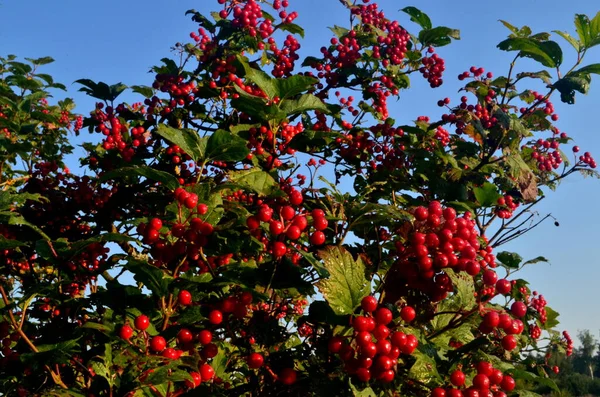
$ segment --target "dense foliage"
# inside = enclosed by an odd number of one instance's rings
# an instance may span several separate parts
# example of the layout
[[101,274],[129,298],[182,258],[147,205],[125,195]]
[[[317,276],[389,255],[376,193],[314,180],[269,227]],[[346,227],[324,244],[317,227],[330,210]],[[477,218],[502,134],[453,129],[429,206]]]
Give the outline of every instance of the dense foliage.
[[[556,31],[578,54],[575,66],[564,68],[562,48],[549,35],[504,23],[511,35],[497,46],[516,55],[503,77],[473,65],[457,78],[465,83],[461,98],[438,100],[445,113],[438,121],[423,115],[408,126],[390,117],[387,104],[398,95],[410,95],[409,77],[426,79],[432,89],[443,85],[445,63],[435,50],[460,37],[457,29],[434,25],[428,16],[414,7],[402,8],[406,23],[421,30],[412,34],[369,1],[340,1],[351,17],[348,27],[335,26],[320,53],[301,60],[298,54],[304,32],[288,0],[218,0],[219,10],[208,16],[189,10],[199,29],[191,34],[192,43],[176,45],[176,60],[163,58],[151,87],[78,80],[82,90],[99,101],[87,117],[73,115],[73,101],[48,102],[51,90],[65,88],[39,69],[53,59],[0,58],[0,335],[0,392],[4,395],[96,396],[267,395],[443,396],[534,395],[531,385],[558,389],[547,373],[560,370],[549,359],[530,366],[523,352],[544,348],[568,354],[574,349],[569,333],[557,331],[557,313],[515,273],[527,264],[546,260],[540,257],[525,262],[519,255],[497,249],[543,221],[531,209],[562,179],[575,172],[594,175],[595,159],[570,144],[571,138],[554,126],[553,93],[567,104],[589,89],[592,74],[600,74],[600,64],[581,66],[585,53],[600,42],[600,17],[575,16],[576,36]],[[92,133],[78,172],[72,173],[63,162],[72,151],[68,134]],[[523,57],[535,60],[545,69],[534,72],[518,70]],[[140,95],[140,101],[129,105],[116,100],[127,88]]]

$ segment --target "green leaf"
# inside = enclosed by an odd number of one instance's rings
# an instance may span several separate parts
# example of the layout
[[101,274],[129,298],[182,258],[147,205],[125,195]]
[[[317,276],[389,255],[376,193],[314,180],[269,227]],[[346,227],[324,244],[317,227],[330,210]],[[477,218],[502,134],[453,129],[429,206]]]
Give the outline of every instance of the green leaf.
[[425,29],[419,32],[418,37],[419,41],[424,45],[429,45],[437,47],[441,47],[450,44],[452,39],[460,39],[460,31],[446,27],[441,26],[435,28],[429,29]]
[[584,47],[588,47],[592,38],[590,34],[590,21],[588,16],[581,14],[576,14],[574,23],[579,37],[579,42],[583,43]]
[[276,82],[277,82],[278,96],[282,99],[291,98],[308,90],[312,87],[317,83],[318,83],[318,79],[310,76],[299,75],[295,75],[284,79],[277,79]]
[[523,263],[523,267],[524,266],[528,264],[533,264],[541,262],[544,262],[549,263],[548,259],[542,256],[541,256],[536,257],[536,258],[528,260]]
[[592,73],[595,74],[600,74],[600,63],[595,63],[597,64],[591,64],[583,67],[575,71],[571,72],[572,75],[583,75]]
[[25,246],[28,244],[23,242],[11,239],[7,239],[2,235],[0,235],[0,250],[17,248],[21,246]]
[[205,317],[202,313],[203,310],[201,306],[191,306],[180,312],[180,314],[176,317],[178,324],[183,325],[197,324],[205,318]]
[[410,16],[410,20],[418,24],[421,28],[426,29],[432,29],[432,24],[430,18],[424,13],[420,10],[412,6],[408,6],[400,10],[402,11]]
[[311,94],[305,94],[296,100],[282,100],[280,104],[280,108],[288,115],[303,113],[310,110],[317,110],[323,113],[330,113],[330,112],[326,105],[317,97]]
[[550,84],[552,80],[552,76],[545,70],[541,70],[543,71],[535,72],[522,72],[517,74],[517,79],[521,79],[525,77],[541,79],[544,83],[549,84]]
[[188,129],[178,129],[162,124],[161,124],[153,131],[172,143],[178,146],[196,162],[204,158],[204,149],[206,145],[204,141],[198,135],[195,131]]
[[545,307],[546,313],[546,318],[547,316],[546,323],[542,325],[544,329],[552,329],[559,325],[560,322],[558,321],[559,313],[547,306]]
[[341,27],[336,25],[333,26],[328,28],[339,38],[341,38],[349,33],[349,30],[346,28]]
[[359,306],[362,299],[370,293],[370,285],[365,276],[365,266],[360,258],[355,261],[350,253],[342,247],[336,246],[319,251],[319,255],[323,260],[325,269],[330,273],[330,277],[319,282],[317,286],[335,313],[339,315],[349,314],[353,313],[355,308]]
[[52,57],[46,56],[48,57],[43,57],[35,59],[27,58],[25,58],[25,59],[33,64],[33,65],[40,66],[48,64],[55,62],[55,61]]
[[377,395],[371,387],[367,387],[360,389],[354,385],[355,384],[350,383],[350,387],[352,394],[353,397],[376,397]]
[[279,185],[275,179],[268,173],[257,168],[251,168],[251,169],[239,171],[233,171],[228,174],[230,181],[245,188],[253,191],[261,195],[268,196],[279,190]]
[[580,51],[580,46],[581,48],[580,42],[573,38],[569,33],[555,30],[556,31],[552,31],[560,36],[573,46],[576,51]]
[[505,51],[520,51],[519,56],[531,58],[539,62],[544,66],[553,68],[559,66],[562,62],[563,53],[560,47],[555,41],[538,41],[528,38],[509,38],[498,44],[498,48]]
[[[297,34],[301,36],[303,38],[305,37],[305,33],[304,29],[300,26],[296,24],[292,23],[282,23],[280,24],[275,28],[284,31],[286,31],[292,34]],[[264,10],[263,13],[264,15]]]
[[159,297],[163,297],[169,294],[168,288],[169,282],[168,280],[172,277],[167,276],[163,271],[145,262],[141,261],[131,260],[124,267],[133,274],[136,281],[141,283],[153,293]]
[[232,134],[231,132],[223,130],[216,130],[208,139],[206,146],[206,156],[207,160],[218,161],[239,161],[244,159],[251,152],[247,147],[247,142],[238,136]]
[[125,167],[116,169],[103,174],[98,180],[102,182],[113,179],[127,177],[142,176],[152,180],[161,182],[166,187],[171,190],[173,190],[180,186],[178,179],[173,175],[167,172],[156,170],[147,166],[138,166],[134,167]]
[[516,253],[503,251],[496,255],[497,260],[505,267],[511,269],[518,269],[523,259],[521,256]]
[[498,199],[503,196],[498,192],[496,185],[486,182],[481,187],[477,187],[473,189],[474,194],[477,201],[482,207],[489,207],[497,204]]
[[152,88],[147,86],[133,85],[135,86],[131,86],[132,91],[140,94],[147,98],[151,98],[154,94],[154,92]]
[[575,100],[575,90],[583,94],[587,94],[590,86],[591,80],[591,76],[588,74],[580,73],[576,75],[569,73],[563,78],[554,83],[553,87],[559,91],[561,95],[561,101],[570,104],[574,104]]
[[241,64],[245,71],[245,77],[256,84],[267,96],[269,99],[273,99],[274,97],[279,95],[279,91],[277,85],[277,80],[271,77],[266,73],[264,71],[252,68],[245,58],[239,55],[237,58]]

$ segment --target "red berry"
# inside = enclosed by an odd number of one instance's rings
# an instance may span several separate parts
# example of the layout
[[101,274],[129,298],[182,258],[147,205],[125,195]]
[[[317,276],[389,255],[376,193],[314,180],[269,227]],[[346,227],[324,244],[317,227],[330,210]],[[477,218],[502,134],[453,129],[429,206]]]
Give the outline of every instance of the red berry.
[[514,335],[508,335],[504,336],[501,343],[503,348],[508,351],[511,351],[516,348],[517,344],[517,341]]
[[310,237],[310,243],[315,246],[319,246],[325,243],[325,236],[323,232],[321,231],[315,231]]
[[400,315],[402,319],[406,322],[411,322],[415,319],[416,315],[415,309],[410,306],[406,306],[401,309]]
[[185,385],[189,388],[194,388],[200,385],[202,380],[201,378],[201,374],[197,372],[191,372],[190,374],[191,378],[192,376],[193,382],[188,380],[185,381]]
[[278,380],[285,385],[291,385],[295,383],[297,379],[297,374],[295,370],[291,368],[284,368],[279,372],[278,376]]
[[260,354],[255,352],[249,355],[247,359],[248,366],[253,369],[255,369],[259,368],[263,365],[264,361],[264,357]]
[[150,221],[149,225],[151,229],[158,230],[162,228],[162,221],[158,218],[154,218]]
[[134,322],[135,328],[141,331],[142,331],[146,330],[150,326],[150,322],[149,318],[145,315],[141,315],[135,318]]
[[493,369],[493,365],[489,362],[485,361],[481,361],[476,364],[477,373],[485,375],[489,377],[492,373]]
[[483,280],[484,284],[489,286],[494,285],[495,285],[498,279],[498,275],[497,274],[494,270],[489,269],[484,271],[483,276]]
[[489,377],[483,374],[477,374],[473,379],[473,386],[481,391],[489,390],[490,384]]
[[150,348],[155,352],[161,352],[165,349],[166,345],[166,341],[164,337],[160,336],[154,336],[150,341]]
[[392,321],[393,317],[393,313],[388,309],[384,307],[381,307],[376,311],[375,316],[376,322],[379,324],[387,325],[388,324]]
[[198,338],[199,342],[203,345],[208,345],[212,340],[212,332],[208,330],[203,330],[199,332]]
[[525,316],[527,312],[527,307],[525,303],[520,301],[515,301],[511,306],[511,313],[516,317],[521,318]]
[[450,377],[452,385],[459,387],[463,386],[466,378],[464,373],[463,372],[459,370],[454,370],[456,371],[452,372],[451,377]]
[[206,382],[210,380],[214,377],[215,372],[213,368],[213,367],[208,364],[202,364],[200,367],[200,371],[202,382]]
[[269,230],[271,234],[275,236],[280,234],[283,232],[284,228],[283,224],[282,223],[278,221],[272,220],[269,225]]
[[178,341],[183,344],[191,342],[193,339],[193,335],[189,330],[184,328],[185,329],[182,329],[178,332],[177,337]]
[[119,334],[122,339],[128,340],[132,337],[133,333],[133,329],[128,325],[123,325],[120,330]]
[[267,222],[271,220],[273,214],[273,210],[269,207],[268,206],[264,206],[262,207],[261,207],[257,214],[258,219],[263,222]]
[[286,253],[287,252],[287,248],[284,243],[280,242],[276,241],[278,242],[273,243],[272,250],[273,256],[277,258],[283,257]]
[[313,227],[317,230],[324,230],[327,228],[328,224],[328,222],[326,218],[322,217],[316,217],[318,218],[313,218]]
[[512,285],[510,281],[506,279],[501,279],[497,281],[496,286],[496,291],[503,295],[509,295],[512,289]]
[[378,303],[377,299],[373,296],[365,296],[361,301],[361,308],[366,312],[370,313],[376,310],[378,305]]
[[217,325],[222,323],[223,319],[223,315],[221,311],[219,310],[212,310],[209,314],[209,322],[214,325]]
[[498,327],[498,326],[500,322],[500,317],[498,313],[493,311],[491,312],[486,313],[483,319],[483,324],[487,327],[492,329]]
[[500,385],[502,389],[508,392],[514,390],[515,386],[515,381],[511,376],[505,375],[502,379]]
[[301,235],[301,231],[299,227],[294,225],[290,225],[292,226],[289,226],[286,232],[286,236],[291,240],[297,240]]
[[186,306],[190,305],[192,302],[192,296],[190,292],[186,290],[181,290],[178,295],[178,301],[180,305]]
[[429,215],[429,212],[426,207],[420,206],[415,209],[413,214],[416,220],[419,221],[423,221],[427,219]]

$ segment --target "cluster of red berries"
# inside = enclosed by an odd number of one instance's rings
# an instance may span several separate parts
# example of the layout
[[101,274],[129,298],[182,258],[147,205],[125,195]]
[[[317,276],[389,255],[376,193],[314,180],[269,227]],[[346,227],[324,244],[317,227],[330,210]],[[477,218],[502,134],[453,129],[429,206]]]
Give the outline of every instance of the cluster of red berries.
[[431,88],[435,88],[441,86],[443,83],[442,75],[445,70],[445,62],[443,59],[433,52],[434,51],[433,47],[429,47],[428,52],[433,55],[423,57],[420,62],[424,65],[418,69],[423,76],[430,84]]
[[563,336],[566,347],[566,355],[568,356],[572,355],[574,347],[574,343],[573,340],[570,335],[567,331],[563,331]]
[[[507,351],[511,351],[515,349],[517,345],[517,340],[515,335],[520,335],[524,329],[524,323],[519,318],[515,319],[511,317],[508,313],[500,313],[496,311],[489,311],[483,315],[482,321],[479,327],[479,331],[484,334],[489,334],[494,333],[494,336],[500,339],[500,345]],[[523,317],[515,315],[515,310],[511,309],[511,313],[517,317]],[[504,335],[500,334],[499,330],[504,331]],[[519,304],[523,302],[515,302]]]
[[515,210],[519,207],[519,203],[514,201],[513,197],[510,195],[505,195],[497,200],[497,205],[495,213],[500,219],[508,219],[512,217]]
[[470,219],[470,212],[458,218],[456,211],[449,207],[445,208],[437,201],[433,201],[426,207],[420,206],[413,209],[412,213],[415,219],[412,230],[408,234],[401,230],[396,231],[399,238],[395,242],[397,260],[394,267],[406,284],[428,293],[436,301],[443,299],[448,293],[453,290],[453,286],[448,276],[442,270],[446,268],[451,268],[458,272],[464,271],[472,276],[477,276],[484,268],[496,266],[491,247],[482,247],[474,220]]
[[[386,384],[393,381],[398,360],[401,354],[409,355],[413,353],[418,346],[418,340],[415,336],[398,330],[394,331],[393,312],[389,309],[379,305],[377,299],[372,296],[367,296],[361,300],[361,307],[365,315],[357,316],[352,320],[353,336],[349,338],[334,336],[328,341],[328,348],[330,352],[338,355],[345,365],[345,370],[362,382],[368,382],[373,378]],[[400,317],[407,323],[412,322],[416,315],[415,310],[409,306],[405,306],[400,313]]]
[[462,370],[458,369],[452,372],[450,376],[450,382],[455,388],[443,388],[439,387],[432,390],[431,397],[472,397],[492,395],[495,397],[507,397],[506,392],[512,392],[516,385],[513,377],[504,373],[500,370],[494,367],[490,362],[485,361],[481,361],[476,364],[476,370],[477,374],[473,377],[471,387],[465,387],[466,379],[466,375]]

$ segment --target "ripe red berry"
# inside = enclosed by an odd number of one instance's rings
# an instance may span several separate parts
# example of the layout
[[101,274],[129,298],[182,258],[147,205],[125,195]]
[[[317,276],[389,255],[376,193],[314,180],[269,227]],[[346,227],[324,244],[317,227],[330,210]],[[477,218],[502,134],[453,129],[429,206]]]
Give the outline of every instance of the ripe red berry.
[[515,381],[511,376],[505,375],[500,383],[501,388],[507,392],[511,392],[515,387]]
[[295,225],[290,225],[292,226],[289,226],[286,232],[286,236],[291,240],[297,240],[301,235],[301,231],[299,227]]
[[446,392],[445,389],[438,387],[436,388],[434,388],[431,393],[431,397],[444,397],[446,396]]
[[317,230],[324,230],[327,228],[328,224],[328,222],[326,218],[322,217],[315,217],[317,218],[313,218],[313,227]]
[[194,388],[200,385],[202,380],[201,378],[201,374],[197,372],[191,372],[190,374],[191,378],[192,376],[193,382],[188,380],[185,381],[185,385],[189,388]]
[[126,324],[121,327],[119,334],[121,338],[125,340],[129,340],[131,338],[133,334],[133,330],[130,326]]
[[160,336],[154,336],[150,341],[150,347],[152,351],[157,352],[161,352],[165,349],[166,345],[166,341],[164,337]]
[[512,285],[510,281],[506,279],[501,279],[497,281],[496,286],[496,291],[503,295],[509,295],[512,289]]
[[287,248],[284,243],[278,241],[274,243],[273,242],[272,250],[273,256],[277,258],[283,257],[286,253],[287,252]]
[[255,369],[259,368],[263,365],[264,361],[264,357],[260,354],[255,352],[249,355],[247,359],[248,366],[253,369]]
[[473,386],[481,391],[489,390],[490,384],[489,377],[483,374],[477,374],[473,379]]
[[500,317],[498,313],[493,311],[491,312],[486,313],[483,319],[483,324],[487,327],[492,329],[498,327],[498,326],[500,322]]
[[393,317],[393,313],[388,309],[384,307],[382,307],[376,310],[375,316],[376,322],[379,324],[387,325],[388,324],[392,321]]
[[157,230],[161,229],[163,224],[161,220],[158,218],[154,218],[150,220],[149,226],[150,228],[156,230]]
[[338,353],[342,347],[343,343],[343,342],[342,338],[335,336],[329,340],[328,344],[328,348],[329,352],[334,353]]
[[315,231],[310,237],[309,239],[311,244],[315,246],[319,246],[325,243],[325,236],[323,232],[321,231]]
[[402,319],[406,322],[412,322],[415,318],[416,317],[416,313],[415,309],[410,306],[406,306],[401,309],[400,315]]
[[489,362],[485,361],[481,361],[476,364],[477,373],[485,375],[489,377],[492,373],[493,369],[493,365]]
[[223,319],[223,315],[221,311],[219,310],[212,310],[209,314],[209,322],[214,325],[217,325],[222,323]]
[[135,318],[134,322],[135,328],[141,331],[142,331],[146,330],[150,326],[150,322],[149,318],[145,315],[141,315]]
[[280,234],[284,231],[284,227],[282,223],[278,221],[272,220],[271,221],[269,225],[269,230],[271,234],[275,236]]
[[420,206],[415,209],[413,214],[416,220],[419,221],[423,221],[427,219],[429,214],[429,212],[426,207]]
[[515,301],[511,306],[511,313],[516,317],[521,318],[525,316],[527,312],[527,307],[525,303],[521,301]]
[[203,345],[208,345],[212,340],[212,332],[208,330],[203,330],[199,332],[198,338],[199,342]]
[[376,310],[378,305],[378,303],[377,299],[373,296],[365,296],[361,301],[361,308],[366,312],[370,313]]
[[284,368],[279,372],[278,376],[278,380],[285,385],[291,385],[295,383],[297,379],[297,374],[295,370],[291,368]]
[[273,214],[273,210],[269,207],[268,206],[265,206],[261,207],[257,214],[257,218],[261,221],[263,222],[267,222],[271,220]]
[[465,381],[466,378],[464,373],[463,372],[459,370],[455,370],[451,375],[450,379],[452,384],[457,387],[460,387],[464,385]]
[[484,284],[489,286],[494,285],[495,285],[498,279],[498,275],[497,274],[494,270],[488,269],[483,272],[483,277],[482,277]]
[[213,367],[208,364],[202,364],[200,367],[200,371],[202,382],[206,382],[210,380],[214,377],[215,372],[213,368]]
[[508,335],[504,336],[501,343],[503,348],[508,351],[511,351],[516,348],[517,344],[517,341],[514,335]]
[[190,292],[186,290],[181,290],[178,295],[178,301],[180,305],[186,306],[190,305],[192,302],[192,296]]
[[193,335],[191,331],[187,329],[183,328],[185,329],[182,329],[178,332],[177,337],[178,341],[183,344],[191,342],[193,339]]

